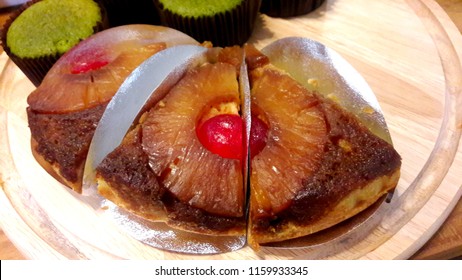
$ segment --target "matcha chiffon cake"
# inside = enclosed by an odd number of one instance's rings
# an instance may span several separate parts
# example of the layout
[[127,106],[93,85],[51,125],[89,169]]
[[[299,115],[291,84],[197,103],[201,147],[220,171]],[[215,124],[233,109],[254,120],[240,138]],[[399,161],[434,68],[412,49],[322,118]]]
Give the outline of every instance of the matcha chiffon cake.
[[193,37],[200,42],[205,41],[210,41],[214,45],[223,47],[227,46],[244,44],[248,39],[252,33],[260,6],[261,0],[218,0],[214,1],[206,0],[154,0],[160,15],[162,24],[179,30]]
[[4,25],[1,36],[2,44],[5,51],[11,59],[24,73],[32,82],[35,86],[39,85],[48,71],[61,55],[80,42],[95,33],[106,28],[107,22],[104,10],[98,3],[92,0],[43,0],[39,1],[35,0],[26,3],[17,10]]

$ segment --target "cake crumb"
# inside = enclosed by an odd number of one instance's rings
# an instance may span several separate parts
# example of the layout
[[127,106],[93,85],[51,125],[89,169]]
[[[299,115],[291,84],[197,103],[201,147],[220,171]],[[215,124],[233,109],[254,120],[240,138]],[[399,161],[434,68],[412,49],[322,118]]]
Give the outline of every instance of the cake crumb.
[[338,96],[332,93],[331,93],[327,95],[327,99],[328,98],[337,103],[339,102],[339,98],[337,97]]
[[374,109],[372,107],[368,106],[367,106],[363,108],[362,111],[367,114],[372,114],[374,113]]
[[318,79],[312,78],[311,78],[307,80],[308,84],[312,86],[316,89],[319,87],[319,83]]
[[164,108],[166,105],[166,103],[162,100],[160,101],[159,101],[158,105],[160,108]]
[[340,139],[338,143],[339,147],[341,147],[344,151],[348,153],[352,152],[352,148],[350,143],[346,140],[344,139]]

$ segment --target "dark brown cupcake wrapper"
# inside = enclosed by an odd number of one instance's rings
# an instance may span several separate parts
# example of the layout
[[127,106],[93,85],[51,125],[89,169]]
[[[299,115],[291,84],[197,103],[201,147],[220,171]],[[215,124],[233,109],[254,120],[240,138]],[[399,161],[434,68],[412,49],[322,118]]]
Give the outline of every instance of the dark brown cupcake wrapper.
[[251,36],[260,7],[261,0],[245,0],[235,8],[233,10],[217,14],[213,16],[205,16],[196,18],[192,17],[187,17],[173,13],[171,11],[164,9],[163,5],[157,0],[153,0],[159,10],[162,24],[181,31],[189,35],[200,42],[211,41],[213,45],[222,47],[236,45],[243,45]]
[[326,0],[262,0],[260,12],[269,16],[274,17],[279,17],[283,18],[304,15],[316,9],[323,4]]
[[[9,28],[13,22],[21,13],[34,4],[42,0],[32,0],[22,5],[14,12],[11,15],[5,23],[0,33],[0,38],[3,49],[8,56],[25,75],[36,87],[40,85],[43,79],[49,70],[61,56],[60,54],[41,56],[43,57],[31,58],[21,58],[12,53],[10,49],[7,45],[7,33]],[[96,1],[100,7],[102,15],[102,22],[99,22],[93,29],[95,34],[96,33],[108,28],[109,26],[106,13],[104,7],[97,1]]]
[[122,25],[133,24],[147,24],[158,25],[161,23],[159,14],[152,0],[97,0],[105,7],[108,17],[110,26],[113,27]]

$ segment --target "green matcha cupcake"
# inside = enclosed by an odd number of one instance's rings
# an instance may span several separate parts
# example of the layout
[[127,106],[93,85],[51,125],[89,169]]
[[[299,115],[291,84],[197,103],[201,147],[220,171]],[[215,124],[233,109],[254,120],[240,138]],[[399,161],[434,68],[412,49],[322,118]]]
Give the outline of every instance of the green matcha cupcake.
[[58,58],[79,42],[106,27],[106,20],[105,13],[99,4],[92,0],[35,0],[26,3],[14,13],[5,24],[2,30],[1,39],[2,45],[5,51],[12,60],[37,87],[40,83],[45,75]]
[[160,25],[160,18],[157,10],[154,5],[153,0],[99,0],[106,10],[108,17],[110,26],[113,27],[122,25],[133,24],[145,24]]
[[318,8],[326,0],[262,0],[260,12],[272,17],[280,17],[284,18],[289,17],[298,16],[306,14]]
[[252,33],[260,6],[261,0],[217,0],[213,1],[207,0],[153,0],[160,14],[162,24],[179,30],[191,36],[200,42],[207,41],[211,41],[213,45],[222,47],[236,45],[241,45],[245,43]]

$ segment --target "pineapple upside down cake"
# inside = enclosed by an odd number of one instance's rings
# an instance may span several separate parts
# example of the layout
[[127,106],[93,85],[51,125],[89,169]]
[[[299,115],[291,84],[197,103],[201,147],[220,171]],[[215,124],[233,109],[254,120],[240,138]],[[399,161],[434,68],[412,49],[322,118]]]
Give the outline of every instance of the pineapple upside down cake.
[[[391,144],[374,134],[352,113],[346,110],[335,101],[308,89],[298,82],[284,69],[274,66],[268,57],[251,45],[214,48],[205,43],[207,50],[202,63],[187,68],[181,78],[168,88],[161,99],[146,104],[117,148],[110,152],[96,168],[97,193],[123,208],[145,219],[164,222],[174,228],[209,235],[246,235],[250,245],[256,248],[261,244],[286,240],[308,235],[333,226],[361,212],[393,189],[399,181],[401,158]],[[38,162],[52,175],[65,185],[80,193],[86,158],[94,132],[109,102],[127,76],[147,58],[175,45],[201,45],[180,32],[164,27],[133,25],[109,29],[92,36],[64,55],[51,69],[40,86],[29,95],[27,112],[31,133],[32,151]],[[248,93],[242,94],[242,64],[247,66]],[[244,104],[250,104],[248,117],[243,111]]]

